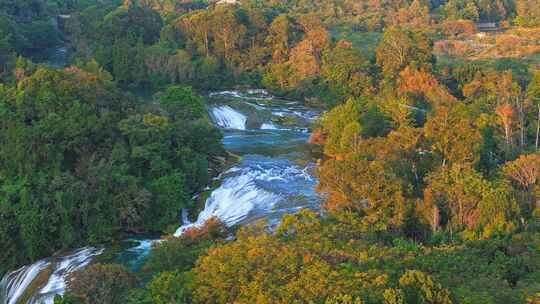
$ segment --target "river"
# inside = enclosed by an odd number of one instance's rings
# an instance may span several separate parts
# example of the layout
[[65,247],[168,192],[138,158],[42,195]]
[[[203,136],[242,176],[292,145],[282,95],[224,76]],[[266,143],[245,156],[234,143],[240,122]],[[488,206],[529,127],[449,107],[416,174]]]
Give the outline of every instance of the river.
[[[199,214],[196,221],[190,223],[185,215],[178,221],[182,223],[174,235],[180,236],[186,229],[203,224],[208,218],[217,217],[227,225],[246,225],[265,218],[270,226],[277,225],[284,214],[294,213],[303,208],[318,210],[321,199],[314,189],[317,182],[312,173],[314,166],[305,143],[309,136],[308,127],[319,114],[293,101],[281,100],[273,97],[263,90],[247,90],[242,92],[234,91],[226,91],[213,93],[208,96],[208,112],[213,122],[224,131],[223,143],[226,149],[242,157],[238,164],[224,172],[218,177],[219,185],[211,193],[206,201],[204,210]],[[45,259],[6,274],[0,282],[0,304],[14,304],[23,299],[29,299],[28,303],[52,303],[55,295],[64,293],[66,286],[65,278],[71,273],[85,267],[102,254],[107,249],[101,248],[87,247],[56,257]],[[125,249],[115,253],[115,262],[123,264],[135,272],[139,270],[149,253],[155,239],[138,238],[128,241]]]

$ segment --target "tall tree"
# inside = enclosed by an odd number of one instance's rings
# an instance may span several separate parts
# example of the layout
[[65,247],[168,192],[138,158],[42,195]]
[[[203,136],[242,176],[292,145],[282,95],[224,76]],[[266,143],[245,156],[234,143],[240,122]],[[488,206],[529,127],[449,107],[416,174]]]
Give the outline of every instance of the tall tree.
[[432,47],[432,43],[427,36],[421,33],[401,28],[391,27],[385,31],[382,39],[377,48],[377,63],[381,68],[385,76],[392,79],[397,77],[402,70],[408,65],[412,65],[418,68],[423,68],[429,70],[433,62]]

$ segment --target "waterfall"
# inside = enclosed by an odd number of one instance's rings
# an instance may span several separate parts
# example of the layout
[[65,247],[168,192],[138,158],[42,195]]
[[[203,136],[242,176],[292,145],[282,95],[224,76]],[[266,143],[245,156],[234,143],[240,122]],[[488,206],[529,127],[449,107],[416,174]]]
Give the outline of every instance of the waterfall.
[[93,257],[103,253],[103,249],[98,249],[89,247],[80,249],[69,255],[61,258],[58,262],[54,264],[54,270],[47,283],[44,287],[42,287],[30,303],[36,303],[53,304],[55,295],[63,295],[67,286],[67,279],[68,275],[84,268],[91,262]]
[[175,236],[181,236],[186,229],[199,226],[203,224],[209,219],[213,217],[217,217],[227,225],[233,225],[244,219],[253,208],[258,205],[262,207],[270,207],[272,203],[278,199],[278,196],[257,188],[254,182],[254,178],[253,173],[247,173],[232,177],[226,179],[219,188],[212,192],[211,196],[206,202],[204,210],[200,213],[196,222],[187,224],[182,226],[176,231]]
[[200,213],[196,222],[184,225],[177,229],[175,236],[180,236],[189,228],[200,226],[213,217],[217,217],[225,224],[229,226],[247,222],[264,217],[269,218],[274,217],[279,218],[290,210],[313,205],[318,205],[318,198],[314,191],[310,193],[305,192],[305,197],[311,197],[311,199],[299,199],[295,202],[294,197],[302,193],[306,189],[312,189],[315,183],[309,172],[308,167],[304,168],[300,167],[288,160],[271,158],[254,155],[245,156],[242,163],[226,172],[221,186],[212,192],[211,196],[207,199],[204,210]]
[[220,106],[212,109],[211,114],[214,121],[219,127],[227,129],[245,130],[246,128],[247,117],[244,115],[233,109],[229,106]]
[[260,128],[262,130],[280,130],[280,128],[278,128],[273,122],[269,122],[267,123],[263,123]]
[[5,304],[16,304],[18,300],[24,293],[27,288],[41,272],[49,266],[51,262],[44,261],[42,260],[28,266],[25,266],[6,275],[4,277],[0,282],[0,303]]
[[66,280],[69,274],[81,269],[88,265],[91,261],[93,257],[102,254],[104,249],[98,249],[89,247],[80,249],[69,255],[58,258],[54,258],[41,260],[29,266],[25,266],[6,275],[0,282],[0,304],[16,304],[29,287],[35,280],[38,276],[42,275],[44,270],[51,269],[51,273],[45,285],[43,286],[35,286],[39,288],[28,303],[36,303],[53,304],[55,296],[64,294],[67,285]]

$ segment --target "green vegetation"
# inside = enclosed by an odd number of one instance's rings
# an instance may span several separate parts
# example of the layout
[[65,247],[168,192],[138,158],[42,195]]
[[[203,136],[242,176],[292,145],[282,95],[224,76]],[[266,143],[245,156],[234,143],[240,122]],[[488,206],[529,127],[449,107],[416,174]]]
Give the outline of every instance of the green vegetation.
[[2,125],[0,140],[1,213],[0,236],[4,251],[2,258],[2,271],[50,254],[59,249],[68,248],[82,244],[108,241],[122,233],[162,231],[170,224],[176,224],[181,209],[193,207],[191,196],[209,184],[208,167],[213,158],[224,154],[220,143],[221,135],[209,122],[206,116],[202,99],[186,87],[171,87],[160,96],[158,106],[152,109],[137,105],[135,98],[122,92],[107,78],[80,69],[52,70],[40,67],[35,70],[23,70],[16,86],[2,88],[0,114]]
[[[261,223],[246,227],[233,234],[216,219],[157,245],[140,273],[133,274],[117,265],[96,264],[73,274],[69,282],[69,292],[56,303],[302,303],[355,304],[539,303],[540,296],[540,69],[538,61],[539,0],[359,1],[242,1],[233,5],[199,1],[34,1],[0,1],[0,212],[0,273],[66,248],[115,240],[128,233],[169,232],[182,208],[198,208],[190,197],[204,189],[224,156],[220,132],[210,125],[201,91],[238,86],[262,86],[276,94],[298,99],[307,104],[329,110],[314,124],[310,142],[315,154],[322,155],[317,167],[318,191],[324,194],[323,215],[303,210],[287,217],[271,232]],[[64,40],[69,52],[69,68],[50,69],[25,59]],[[128,92],[143,89],[157,94],[145,104]],[[69,14],[58,32],[48,20],[60,13]],[[482,26],[502,32],[498,35],[478,33]]]

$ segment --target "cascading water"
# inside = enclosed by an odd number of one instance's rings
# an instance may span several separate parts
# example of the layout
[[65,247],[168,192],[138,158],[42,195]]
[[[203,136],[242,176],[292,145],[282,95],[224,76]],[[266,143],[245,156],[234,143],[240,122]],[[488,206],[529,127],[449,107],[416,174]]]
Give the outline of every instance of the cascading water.
[[[223,144],[228,150],[244,156],[242,161],[222,175],[220,187],[214,190],[206,202],[205,208],[194,223],[189,223],[187,213],[183,212],[182,220],[183,226],[176,231],[175,235],[181,235],[186,229],[203,224],[208,219],[215,216],[228,225],[247,224],[262,218],[266,218],[271,226],[278,223],[284,214],[293,213],[302,208],[319,209],[320,198],[314,190],[317,181],[311,175],[313,164],[305,160],[304,145],[308,136],[306,129],[309,124],[318,114],[293,102],[274,100],[265,90],[252,90],[244,93],[234,91],[220,92],[210,95],[230,99],[231,103],[213,106],[210,110],[210,115],[215,124],[224,130]],[[0,282],[0,304],[15,304],[24,297],[30,303],[53,303],[54,296],[65,292],[67,276],[71,273],[87,266],[94,257],[103,253],[103,249],[84,248],[64,256],[45,259],[7,274]],[[133,271],[138,271],[149,253],[155,240],[135,239],[130,246],[118,254],[116,262],[122,263]],[[261,114],[258,125],[252,121],[249,125],[254,129],[248,129],[248,114],[233,105],[233,98],[252,109],[251,116]],[[282,120],[288,122],[287,126],[280,124]],[[46,282],[36,287],[38,282]]]
[[54,264],[54,269],[46,285],[40,289],[36,296],[29,303],[39,303],[50,304],[54,303],[54,296],[64,294],[66,287],[66,282],[68,275],[85,267],[92,261],[92,258],[103,253],[103,249],[89,248],[84,248],[78,250],[72,254],[64,257],[59,261]]
[[210,110],[215,124],[224,129],[225,136],[223,142],[228,150],[244,155],[240,163],[223,174],[221,185],[211,193],[205,204],[205,209],[200,213],[196,222],[186,224],[177,229],[175,235],[180,237],[187,229],[199,226],[212,217],[216,217],[229,226],[249,223],[261,218],[267,219],[271,225],[277,223],[284,214],[295,212],[302,208],[319,209],[320,198],[314,190],[317,181],[310,174],[314,164],[300,165],[295,162],[299,155],[303,157],[302,148],[308,136],[305,131],[308,124],[315,118],[317,114],[295,103],[270,103],[270,99],[265,91],[252,90],[246,94],[235,91],[218,92],[211,95],[236,99],[257,109],[272,113],[278,119],[293,119],[305,123],[301,125],[284,127],[270,121],[263,123],[258,130],[247,130],[243,128],[233,127],[231,121],[240,121],[240,113],[229,106],[218,106]]
[[187,229],[201,225],[212,217],[216,217],[229,226],[238,224],[247,223],[260,218],[266,218],[271,223],[280,219],[283,214],[293,212],[301,208],[316,208],[318,204],[318,196],[313,190],[316,182],[309,173],[311,166],[302,167],[285,158],[273,158],[256,155],[246,155],[240,164],[234,167],[224,174],[223,181],[220,187],[212,192],[206,203],[205,209],[200,213],[196,222],[181,226],[174,235],[179,236]]
[[17,270],[7,274],[0,283],[0,303],[5,304],[15,304],[18,300],[24,293],[27,288],[41,272],[49,266],[51,262],[44,261],[40,261],[31,265],[23,267]]
[[226,129],[246,130],[247,117],[235,110],[228,106],[220,106],[212,109],[211,114],[214,121],[219,127]]
[[90,247],[80,249],[57,260],[53,258],[41,260],[31,265],[23,267],[6,275],[0,283],[0,303],[5,304],[14,304],[18,302],[28,289],[45,270],[49,270],[50,274],[46,283],[44,286],[33,286],[37,290],[27,302],[29,303],[52,304],[54,301],[54,296],[65,292],[67,275],[83,268],[89,264],[93,257],[102,253],[104,250]]
[[281,129],[279,128],[272,122],[267,122],[269,123],[264,123],[262,124],[260,129],[263,130],[277,130]]

